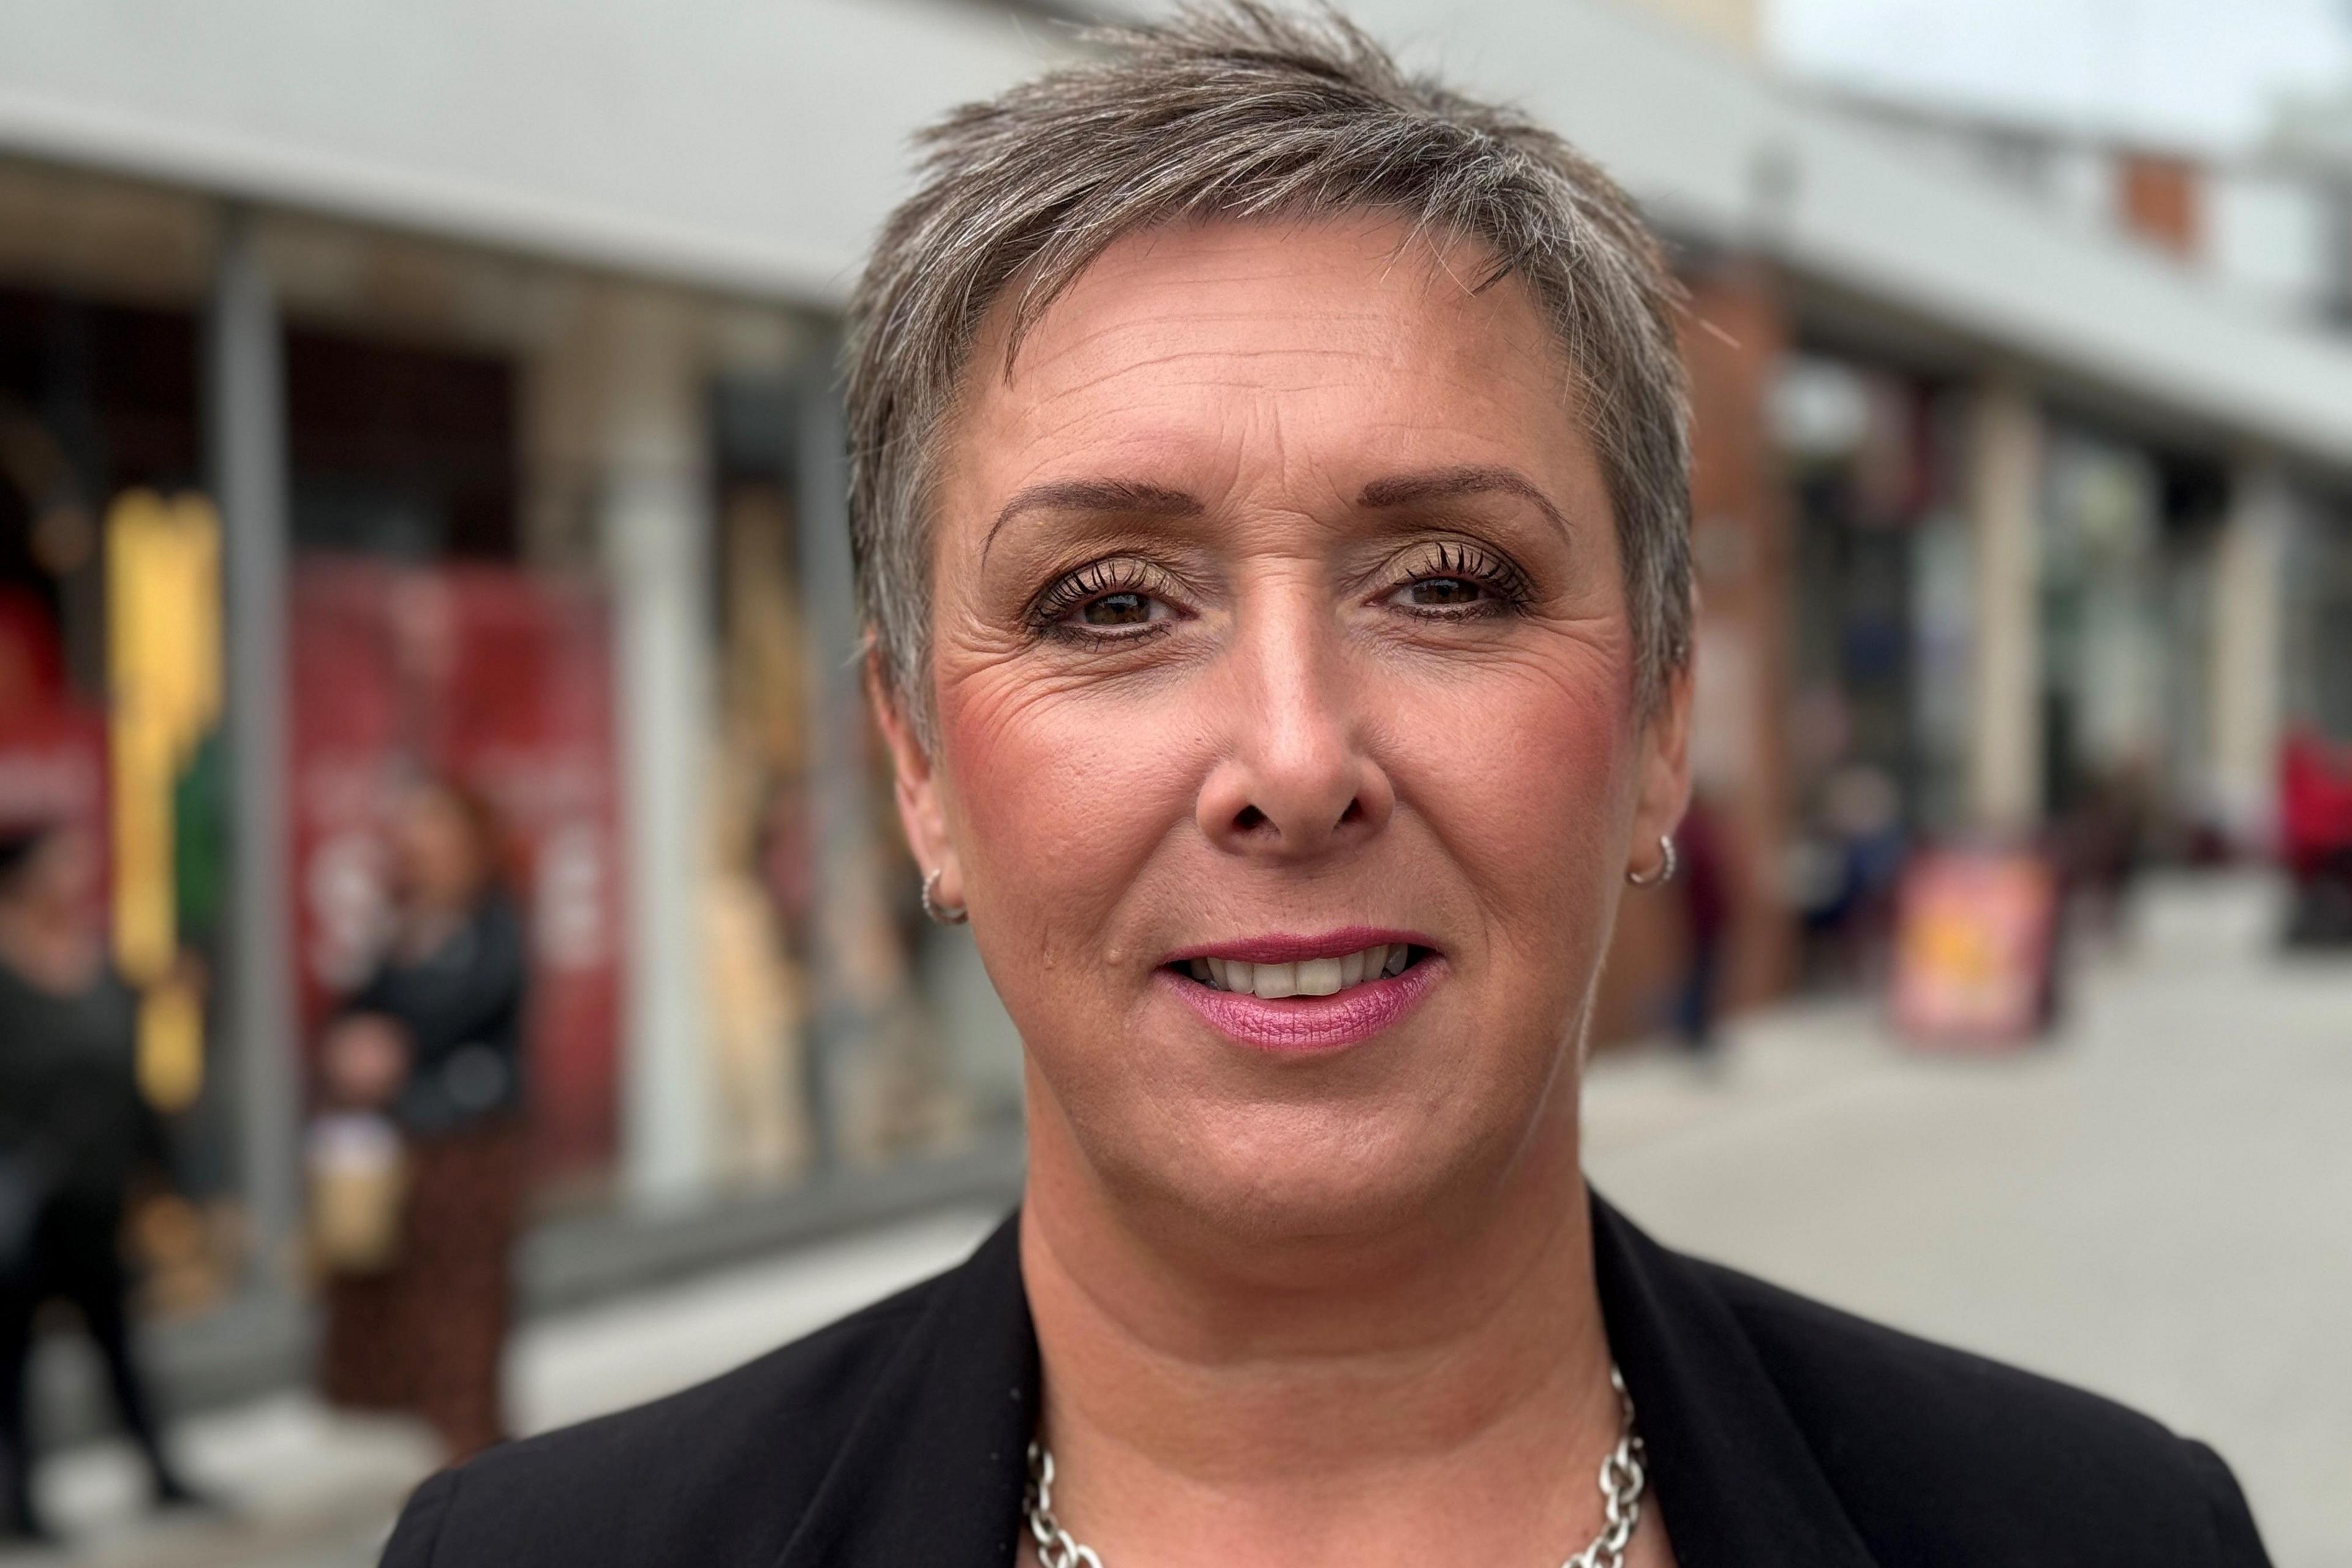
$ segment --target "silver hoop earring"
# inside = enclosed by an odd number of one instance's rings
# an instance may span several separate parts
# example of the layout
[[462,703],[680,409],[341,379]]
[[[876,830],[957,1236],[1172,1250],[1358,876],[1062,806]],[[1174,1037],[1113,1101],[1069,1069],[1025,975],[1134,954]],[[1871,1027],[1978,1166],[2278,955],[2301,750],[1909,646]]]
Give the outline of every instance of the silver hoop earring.
[[1663,858],[1656,868],[1646,876],[1637,874],[1629,868],[1625,874],[1628,884],[1639,888],[1652,888],[1670,881],[1677,869],[1677,854],[1674,841],[1670,835],[1661,835],[1659,841]]
[[951,926],[966,923],[969,919],[968,910],[961,907],[950,910],[936,900],[936,888],[943,874],[943,868],[931,870],[923,879],[920,893],[922,908],[929,918],[940,925]]

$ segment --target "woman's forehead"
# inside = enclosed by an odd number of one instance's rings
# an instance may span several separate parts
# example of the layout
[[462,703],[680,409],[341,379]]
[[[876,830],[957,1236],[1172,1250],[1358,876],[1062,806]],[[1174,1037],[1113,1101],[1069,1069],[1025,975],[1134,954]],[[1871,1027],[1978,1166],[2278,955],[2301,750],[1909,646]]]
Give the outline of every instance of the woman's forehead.
[[1118,242],[1044,312],[1006,365],[1011,305],[992,314],[971,363],[1004,372],[976,374],[968,386],[944,482],[972,499],[1035,483],[1042,473],[1082,458],[1116,467],[1227,461],[1388,468],[1402,454],[1420,463],[1544,461],[1574,432],[1562,355],[1530,293],[1512,278],[1480,290],[1487,259],[1474,247],[1414,238],[1400,221],[1370,215],[1318,222],[1197,224],[1131,236]]

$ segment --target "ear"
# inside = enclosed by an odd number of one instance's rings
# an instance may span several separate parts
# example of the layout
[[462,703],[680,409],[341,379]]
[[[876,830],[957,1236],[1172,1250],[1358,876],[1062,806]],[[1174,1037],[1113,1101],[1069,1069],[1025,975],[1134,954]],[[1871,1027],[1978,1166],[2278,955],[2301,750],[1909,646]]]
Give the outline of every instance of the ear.
[[893,762],[895,798],[904,832],[922,874],[927,878],[936,869],[940,875],[936,895],[942,904],[952,906],[964,902],[961,873],[946,827],[946,816],[931,759],[917,734],[904,700],[886,671],[880,650],[869,647],[864,668],[866,692]]
[[1642,771],[1635,805],[1628,870],[1646,873],[1655,867],[1658,839],[1674,833],[1687,807],[1691,787],[1688,744],[1693,687],[1691,666],[1687,661],[1670,679],[1643,728],[1640,743]]

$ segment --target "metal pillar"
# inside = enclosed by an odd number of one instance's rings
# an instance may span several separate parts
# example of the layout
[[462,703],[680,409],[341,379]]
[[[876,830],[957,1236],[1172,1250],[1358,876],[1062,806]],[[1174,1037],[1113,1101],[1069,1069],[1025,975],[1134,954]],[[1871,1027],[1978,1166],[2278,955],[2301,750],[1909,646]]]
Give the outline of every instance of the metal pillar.
[[2208,671],[2207,794],[2218,825],[2240,846],[2261,848],[2271,837],[2276,805],[2278,752],[2282,732],[2287,546],[2294,521],[2294,497],[2287,478],[2274,461],[2250,458],[2233,474],[2231,507],[2214,550]]
[[2040,548],[2042,457],[2042,418],[2030,386],[2016,376],[1990,376],[1975,391],[1968,503],[1973,547],[1969,809],[1973,826],[2000,834],[2033,827],[2042,814],[2043,787],[2042,658],[2040,626]]
[[240,1189],[261,1263],[280,1259],[294,1233],[299,1209],[297,1030],[288,833],[287,561],[290,529],[281,334],[272,283],[256,245],[252,215],[236,208],[224,213],[208,309],[205,374],[208,460],[223,521],[226,737],[231,768],[232,887],[226,972],[226,1040],[235,1058],[228,1078],[236,1098]]
[[690,304],[646,290],[622,289],[601,321],[606,338],[602,520],[618,616],[617,683],[623,739],[629,951],[623,1115],[625,1184],[632,1203],[657,1208],[693,1199],[708,1187],[716,1167],[714,1071],[704,1011],[703,881],[709,857],[703,785],[713,726],[709,584],[712,542],[711,503],[706,480],[700,374]]

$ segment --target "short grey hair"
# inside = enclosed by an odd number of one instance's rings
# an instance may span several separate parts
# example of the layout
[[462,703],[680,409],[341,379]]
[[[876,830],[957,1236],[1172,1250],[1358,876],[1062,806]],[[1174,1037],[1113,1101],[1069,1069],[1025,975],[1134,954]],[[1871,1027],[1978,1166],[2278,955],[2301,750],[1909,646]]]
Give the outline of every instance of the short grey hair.
[[1493,259],[1475,289],[1519,278],[1553,325],[1571,373],[1570,395],[1604,471],[1616,519],[1636,658],[1635,698],[1646,712],[1688,658],[1692,614],[1686,387],[1675,326],[1684,298],[1659,245],[1626,196],[1592,162],[1523,115],[1407,74],[1368,35],[1327,8],[1309,17],[1249,0],[1189,5],[1171,23],[1089,30],[1087,56],[947,116],[919,137],[920,185],[886,221],[849,307],[850,518],[861,611],[889,691],[929,740],[930,517],[935,458],[982,320],[1010,288],[1017,288],[1004,374],[1028,330],[1085,268],[1124,235],[1173,222],[1394,213],[1422,233],[1477,242]]

